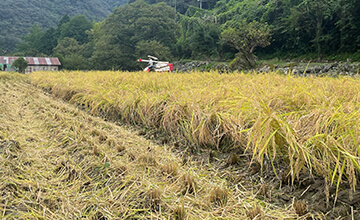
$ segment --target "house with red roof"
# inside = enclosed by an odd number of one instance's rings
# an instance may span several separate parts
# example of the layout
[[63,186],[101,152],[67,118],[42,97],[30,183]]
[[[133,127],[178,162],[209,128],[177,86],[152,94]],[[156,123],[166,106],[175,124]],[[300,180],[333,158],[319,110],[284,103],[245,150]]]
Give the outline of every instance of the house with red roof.
[[[31,73],[35,71],[58,71],[61,64],[57,57],[24,57],[24,59],[28,61],[28,65],[25,71],[25,75]],[[12,65],[16,59],[20,58],[18,57],[2,56],[0,56],[0,70],[7,71],[14,71],[16,70]]]

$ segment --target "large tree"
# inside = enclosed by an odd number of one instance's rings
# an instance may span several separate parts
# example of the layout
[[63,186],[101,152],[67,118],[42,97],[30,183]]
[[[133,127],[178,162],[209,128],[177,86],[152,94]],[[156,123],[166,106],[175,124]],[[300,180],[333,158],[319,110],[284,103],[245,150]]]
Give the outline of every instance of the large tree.
[[18,45],[17,46],[18,50],[24,53],[24,55],[29,56],[41,56],[42,54],[40,50],[42,43],[42,41],[41,41],[44,35],[44,33],[42,29],[39,25],[35,24],[30,29],[29,34],[23,37],[23,42]]
[[[285,30],[291,34],[291,40],[296,44],[302,47],[300,52],[307,53],[314,51],[320,59],[326,50],[336,50],[336,48],[331,46],[333,41],[338,45],[337,34],[333,32],[335,27],[335,21],[334,21],[336,13],[340,6],[338,1],[318,0],[304,0],[294,7],[290,9],[290,14],[284,19]],[[296,40],[301,40],[297,44]]]
[[57,36],[56,35],[56,30],[55,28],[51,28],[47,30],[46,31],[42,36],[41,35],[40,42],[38,48],[39,51],[44,54],[48,55],[52,55],[53,53],[53,48],[57,46],[58,40]]
[[88,42],[88,36],[86,33],[86,31],[90,30],[93,26],[91,22],[84,16],[86,15],[77,15],[70,19],[70,21],[61,25],[60,35],[60,39],[67,37],[76,39],[79,43],[79,44],[83,44]]
[[138,64],[136,62],[137,58],[134,52],[138,43],[146,41],[150,42],[153,41],[160,42],[162,45],[171,49],[176,42],[175,31],[175,14],[173,9],[164,3],[150,5],[142,1],[137,1],[118,8],[102,23],[100,28],[94,29],[95,33],[93,34],[95,43],[95,49],[91,59],[96,69],[110,69],[133,70],[138,68]]
[[186,16],[181,16],[180,22],[181,28],[181,36],[178,41],[179,50],[180,54],[184,57],[190,57],[203,59],[207,59],[211,57],[219,58],[218,50],[220,35],[220,30],[219,26],[216,22],[215,16],[211,15],[198,15],[195,11],[195,14],[190,18]]
[[153,40],[154,41],[141,41],[137,43],[135,53],[139,59],[140,58],[145,57],[145,59],[147,55],[151,55],[156,57],[160,59],[161,60],[170,60],[172,57],[169,47],[164,46],[163,44],[157,41]]
[[357,52],[360,48],[360,0],[340,0],[341,7],[338,11],[339,20],[336,22],[336,26],[339,30],[340,34],[339,33],[340,39],[340,50],[346,52],[352,52],[350,53]]
[[17,68],[19,73],[25,73],[25,69],[27,68],[28,63],[29,62],[22,57],[20,57],[14,61],[13,66]]
[[65,37],[64,39],[60,40],[58,44],[54,49],[54,54],[61,59],[62,66],[64,69],[71,70],[76,70],[83,69],[81,70],[89,69],[90,67],[88,63],[88,61],[84,56],[84,51],[86,47],[86,44],[80,45],[79,44],[77,40],[73,38]]
[[270,45],[270,34],[271,36],[270,28],[268,25],[256,21],[248,22],[245,20],[240,20],[242,21],[230,22],[226,23],[222,32],[221,37],[223,43],[227,43],[238,50],[238,53],[236,57],[234,64],[242,69],[246,69],[255,67],[256,63],[256,58],[253,53],[257,47],[264,47]]

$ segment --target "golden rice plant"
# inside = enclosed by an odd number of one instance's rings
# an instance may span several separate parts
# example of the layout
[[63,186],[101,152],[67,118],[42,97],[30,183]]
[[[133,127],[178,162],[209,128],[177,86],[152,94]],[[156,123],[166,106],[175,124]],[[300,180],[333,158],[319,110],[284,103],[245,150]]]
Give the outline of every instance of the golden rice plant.
[[136,125],[164,130],[174,138],[181,138],[199,146],[225,151],[237,148],[252,154],[252,158],[261,165],[268,160],[276,173],[278,162],[289,164],[290,170],[289,175],[293,182],[303,172],[320,175],[339,188],[340,183],[346,180],[353,190],[358,182],[360,169],[359,161],[360,123],[359,111],[360,105],[360,82],[358,78],[341,77],[335,78],[303,78],[290,75],[286,76],[275,73],[263,74],[247,74],[239,73],[229,74],[201,73],[197,72],[187,73],[157,73],[145,74],[141,72],[92,71],[87,72],[74,71],[70,72],[37,72],[30,76],[31,82],[51,92],[57,96],[71,101],[95,114]]

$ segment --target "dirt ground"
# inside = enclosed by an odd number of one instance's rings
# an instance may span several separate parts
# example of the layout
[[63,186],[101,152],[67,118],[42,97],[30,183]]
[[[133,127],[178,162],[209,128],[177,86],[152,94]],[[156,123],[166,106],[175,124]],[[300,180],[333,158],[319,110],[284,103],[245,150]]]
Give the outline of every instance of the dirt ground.
[[161,134],[141,130],[110,122],[91,115],[53,97],[28,83],[25,79],[16,79],[0,80],[0,219],[200,219],[360,219],[360,199],[359,190],[351,194],[344,184],[335,201],[335,188],[324,189],[324,180],[306,175],[302,176],[292,184],[285,174],[278,179],[269,167],[265,166],[262,172],[258,164],[250,163],[251,157],[235,151],[226,155],[216,151],[187,146],[179,140],[171,140]]

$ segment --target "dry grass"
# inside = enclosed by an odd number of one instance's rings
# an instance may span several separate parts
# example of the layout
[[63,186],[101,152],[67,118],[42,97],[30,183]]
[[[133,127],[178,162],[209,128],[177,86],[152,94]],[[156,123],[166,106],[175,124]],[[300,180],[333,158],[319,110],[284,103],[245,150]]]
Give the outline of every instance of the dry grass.
[[259,219],[263,219],[264,218],[264,214],[260,206],[256,205],[254,206],[256,207],[251,208],[247,211],[247,215],[248,219],[253,220]]
[[220,206],[225,206],[228,200],[229,194],[228,190],[225,188],[218,186],[215,187],[214,186],[210,193],[210,202]]
[[293,207],[297,215],[298,214],[299,216],[303,216],[308,213],[308,207],[305,200],[294,200],[293,205]]
[[[249,190],[227,182],[221,178],[222,174],[190,160],[184,166],[181,162],[181,156],[175,155],[167,146],[157,145],[137,135],[129,129],[110,123],[79,110],[75,107],[45,95],[42,91],[23,81],[11,76],[0,82],[0,149],[0,219],[7,219],[245,219],[248,207],[260,202]],[[265,216],[292,217],[291,209],[280,208],[261,201]],[[214,202],[222,205],[209,206],[209,198]],[[65,88],[58,84],[53,91]],[[66,95],[75,94],[69,90]]]
[[183,204],[181,206],[177,206],[174,210],[174,214],[175,220],[182,220],[186,219],[186,211]]
[[147,193],[147,197],[148,203],[151,209],[155,209],[158,210],[159,208],[159,207],[161,200],[161,191],[158,189],[152,189]]
[[179,171],[179,167],[176,162],[170,162],[170,161],[166,163],[162,166],[162,169],[164,173],[167,177],[176,177],[178,175]]
[[[93,113],[129,123],[163,130],[176,139],[184,139],[198,146],[225,151],[237,148],[252,154],[252,159],[262,166],[266,160],[276,172],[278,163],[284,163],[290,167],[289,177],[292,183],[302,173],[315,174],[329,180],[328,183],[338,188],[343,181],[347,181],[353,191],[359,181],[360,166],[359,162],[360,122],[359,112],[360,90],[360,82],[358,78],[302,78],[272,74],[232,74],[220,75],[212,73],[191,73],[187,74],[157,73],[150,74],[122,72],[94,72],[61,72],[57,73],[39,72],[31,75],[31,81],[38,86],[51,91],[54,95],[82,106]],[[229,164],[236,163],[236,158],[230,158]]]
[[183,187],[183,194],[188,194],[188,193],[192,194],[196,193],[197,187],[197,183],[194,177],[189,173],[185,173],[182,177],[181,180]]

